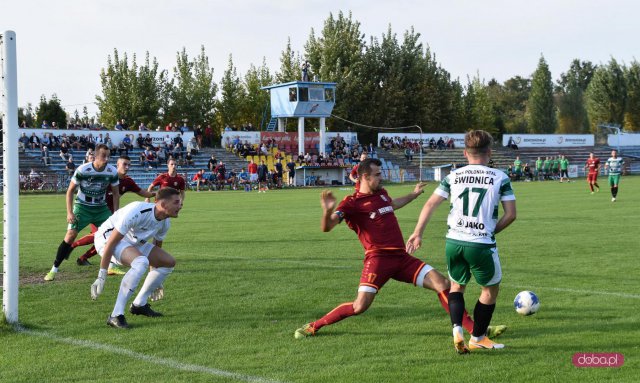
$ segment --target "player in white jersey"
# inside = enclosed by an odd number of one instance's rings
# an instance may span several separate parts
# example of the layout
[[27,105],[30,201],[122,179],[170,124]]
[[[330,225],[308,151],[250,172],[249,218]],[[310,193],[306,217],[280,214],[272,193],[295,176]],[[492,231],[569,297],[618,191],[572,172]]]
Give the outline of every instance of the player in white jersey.
[[[515,199],[508,176],[501,171],[487,167],[491,154],[492,136],[483,130],[469,131],[465,136],[465,149],[464,154],[470,164],[453,171],[444,179],[424,206],[415,229],[407,242],[407,252],[412,253],[421,247],[423,231],[436,208],[449,197],[451,206],[447,222],[449,228],[446,237],[446,254],[449,277],[452,281],[449,297],[450,316],[453,327],[454,347],[459,354],[469,353],[469,349],[501,348],[505,345],[495,343],[485,336],[494,310],[502,274],[494,235],[503,230],[516,219],[516,208]],[[483,288],[474,310],[474,328],[467,348],[461,325],[464,308],[464,290],[472,275]],[[504,215],[498,220],[499,203],[503,203]]]
[[[147,301],[151,293],[164,282],[175,266],[175,259],[161,247],[170,226],[170,218],[176,218],[182,207],[182,201],[178,190],[169,187],[158,190],[155,203],[133,202],[117,211],[102,224],[95,235],[95,246],[102,258],[98,277],[91,287],[91,297],[95,300],[103,290],[107,273],[107,269],[112,256],[120,263],[131,267],[123,277],[114,308],[107,321],[107,325],[118,328],[128,328],[124,313],[126,304],[141,280],[149,266],[153,267],[147,276],[138,294],[128,310],[133,314],[154,317],[163,315],[151,309]],[[153,238],[153,244],[147,241]]]
[[605,164],[605,170],[608,170],[609,176],[609,183],[611,191],[612,198],[612,202],[616,201],[618,190],[618,186],[620,179],[624,162],[624,160],[617,156],[617,150],[613,150],[610,157]]

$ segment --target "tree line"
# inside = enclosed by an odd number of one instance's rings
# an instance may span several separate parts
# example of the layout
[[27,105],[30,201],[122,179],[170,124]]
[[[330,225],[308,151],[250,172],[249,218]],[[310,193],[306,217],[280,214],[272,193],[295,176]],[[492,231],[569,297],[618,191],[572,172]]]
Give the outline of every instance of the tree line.
[[[454,78],[437,60],[436,53],[420,42],[420,34],[411,28],[399,36],[390,27],[380,36],[366,38],[360,29],[360,23],[349,14],[340,13],[327,17],[321,31],[311,30],[302,52],[293,49],[289,40],[280,56],[280,68],[272,74],[264,58],[260,66],[251,65],[245,74],[239,74],[231,56],[218,84],[204,47],[191,59],[184,48],[176,54],[176,63],[171,72],[159,68],[158,61],[147,52],[141,64],[134,54],[131,58],[115,49],[100,73],[102,93],[95,98],[100,112],[95,118],[110,127],[123,118],[135,127],[140,121],[150,127],[175,122],[187,122],[189,126],[211,125],[217,133],[225,126],[250,122],[255,126],[265,126],[270,116],[269,94],[260,87],[282,82],[300,80],[302,63],[309,62],[309,78],[337,83],[335,116],[367,126],[392,127],[419,125],[426,132],[463,132],[469,129],[485,129],[497,137],[509,133],[597,133],[599,123],[616,124],[630,131],[640,131],[640,64],[635,60],[627,65],[618,63],[613,57],[608,63],[599,65],[576,58],[555,82],[543,55],[531,76],[514,76],[501,83],[493,79],[486,81],[478,75],[464,79]],[[60,102],[55,95],[49,100],[43,97],[35,112],[31,106],[21,110],[20,120],[31,118],[35,124],[61,117],[55,107]],[[356,130],[366,142],[373,140],[378,131],[338,119],[328,119],[327,127],[334,130]],[[76,111],[70,120],[87,122],[89,118],[85,109],[81,115]]]

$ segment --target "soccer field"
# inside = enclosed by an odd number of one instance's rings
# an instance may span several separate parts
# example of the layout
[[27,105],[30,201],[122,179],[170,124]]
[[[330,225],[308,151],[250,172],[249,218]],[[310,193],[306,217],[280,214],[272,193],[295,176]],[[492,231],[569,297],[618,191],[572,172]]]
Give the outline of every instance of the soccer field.
[[[166,316],[153,318],[126,315],[132,329],[122,332],[104,324],[112,309],[121,277],[108,277],[104,292],[96,302],[89,298],[89,287],[98,274],[98,258],[92,258],[93,266],[79,267],[74,261],[85,249],[75,249],[53,283],[41,281],[51,265],[66,228],[64,195],[26,195],[20,197],[20,310],[21,332],[0,324],[0,382],[262,382],[574,382],[638,382],[640,331],[639,251],[640,177],[623,177],[617,202],[613,204],[604,178],[601,191],[591,196],[584,178],[566,185],[555,182],[514,183],[519,219],[497,238],[503,269],[503,284],[492,323],[510,326],[500,340],[507,348],[459,356],[453,351],[449,319],[433,292],[390,280],[367,313],[322,329],[316,337],[298,341],[292,336],[295,329],[355,297],[364,254],[356,235],[343,224],[328,233],[320,232],[319,189],[271,191],[266,193],[220,192],[188,193],[179,219],[174,219],[164,247],[178,259],[175,270],[165,283],[165,298],[151,305]],[[443,250],[447,208],[441,206],[425,233],[425,244],[416,255],[445,274]],[[625,359],[621,368],[575,368],[572,363],[574,353],[622,353]],[[541,299],[541,309],[535,316],[523,317],[514,312],[512,301],[520,290],[533,290]],[[406,239],[412,231],[420,210],[436,183],[430,183],[423,197],[396,212]],[[472,282],[466,295],[467,308],[472,310],[480,289]],[[388,186],[391,197],[408,194],[414,185]],[[333,190],[339,199],[351,191],[337,188]],[[125,203],[138,198],[128,194]]]

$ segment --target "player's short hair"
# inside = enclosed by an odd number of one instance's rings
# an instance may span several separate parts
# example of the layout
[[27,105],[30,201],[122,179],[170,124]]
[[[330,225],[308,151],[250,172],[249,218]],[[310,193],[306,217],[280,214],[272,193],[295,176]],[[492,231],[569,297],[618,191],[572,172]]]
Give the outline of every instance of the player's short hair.
[[376,158],[366,158],[366,159],[360,162],[357,169],[358,177],[360,177],[365,174],[371,174],[372,170],[372,165],[376,165],[376,166],[380,167],[382,164],[380,160]]
[[471,155],[481,155],[488,154],[493,141],[491,134],[483,130],[471,130],[465,134],[465,148],[467,152]]
[[156,200],[166,200],[176,195],[180,195],[180,191],[171,187],[166,187],[159,189],[156,193]]
[[119,160],[126,160],[131,161],[130,157],[127,155],[120,155],[118,159]]
[[109,151],[110,150],[108,146],[104,144],[98,144],[100,145],[96,145],[95,150],[94,152],[98,152],[100,150],[105,150]]

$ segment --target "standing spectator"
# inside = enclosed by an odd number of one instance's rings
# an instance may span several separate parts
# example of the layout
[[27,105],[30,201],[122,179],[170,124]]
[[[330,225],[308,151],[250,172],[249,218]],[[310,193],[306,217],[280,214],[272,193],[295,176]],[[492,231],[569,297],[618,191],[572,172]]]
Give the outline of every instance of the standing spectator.
[[203,132],[201,126],[202,125],[197,125],[195,129],[194,130],[194,136],[195,136],[198,147],[201,148],[203,145]]
[[522,173],[522,161],[521,161],[519,156],[516,156],[516,158],[513,163],[513,172],[515,175],[515,180],[518,181],[521,179]]
[[276,184],[277,188],[282,188],[283,170],[282,159],[278,157],[277,163],[276,161],[275,168]]
[[206,126],[204,133],[204,145],[206,146],[213,147],[213,130],[211,126],[209,125]]
[[288,185],[291,186],[296,186],[295,179],[295,169],[296,165],[292,158],[286,165],[286,166],[288,170]]
[[122,120],[117,120],[116,124],[114,128],[116,131],[120,131],[125,130],[123,124]]
[[248,166],[249,179],[251,184],[254,184],[258,182],[258,168],[257,164],[255,164],[253,160],[250,160],[250,162]]
[[267,186],[268,179],[268,175],[269,171],[267,166],[264,161],[265,160],[261,160],[261,162],[259,166],[257,166],[258,184],[258,188],[259,192],[264,192],[265,194],[267,189],[268,191],[268,184]]

